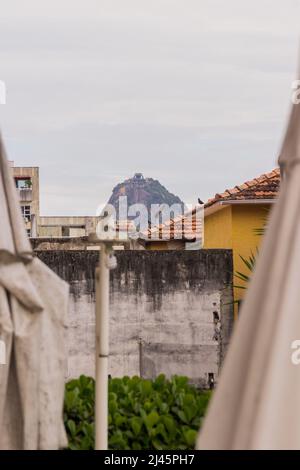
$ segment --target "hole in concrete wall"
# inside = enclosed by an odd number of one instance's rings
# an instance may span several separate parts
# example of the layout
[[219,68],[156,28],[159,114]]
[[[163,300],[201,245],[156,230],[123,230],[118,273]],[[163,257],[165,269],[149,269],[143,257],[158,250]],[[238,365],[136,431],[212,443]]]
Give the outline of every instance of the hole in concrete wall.
[[214,311],[213,314],[214,323],[217,324],[220,320],[219,313],[216,311]]
[[208,385],[210,389],[214,389],[215,384],[215,380],[214,373],[208,373]]

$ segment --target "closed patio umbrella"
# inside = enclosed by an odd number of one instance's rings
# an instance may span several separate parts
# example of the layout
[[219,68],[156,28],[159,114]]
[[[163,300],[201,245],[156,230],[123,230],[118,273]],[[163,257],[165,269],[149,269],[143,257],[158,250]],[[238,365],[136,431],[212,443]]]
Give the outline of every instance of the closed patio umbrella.
[[293,105],[279,161],[284,177],[281,183],[280,193],[270,218],[257,263],[233,336],[217,388],[211,403],[198,440],[197,449],[300,449],[300,366],[295,365],[292,359],[296,340],[300,340],[300,105]]
[[68,286],[40,261],[33,256],[30,244],[26,234],[16,190],[0,135],[0,311],[0,339],[6,350],[6,363],[0,366],[0,449],[57,449],[66,445],[66,440],[62,417],[65,366],[64,335],[65,314],[67,310]]

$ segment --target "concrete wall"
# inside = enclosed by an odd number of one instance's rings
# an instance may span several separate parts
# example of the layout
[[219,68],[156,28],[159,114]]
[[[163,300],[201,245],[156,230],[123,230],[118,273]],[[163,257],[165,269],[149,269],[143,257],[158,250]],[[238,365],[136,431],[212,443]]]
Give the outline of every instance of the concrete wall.
[[91,233],[95,232],[97,221],[97,217],[90,217],[86,216],[80,217],[75,216],[57,217],[49,217],[44,216],[39,218],[38,237],[62,237],[66,236],[71,237],[81,237],[89,235]]
[[[88,236],[83,237],[47,237],[31,238],[30,242],[31,242],[32,247],[35,252],[42,251],[59,251],[57,250],[67,251],[71,250],[76,251],[91,250],[99,252],[99,244],[91,242]],[[118,245],[114,246],[114,250],[131,249],[135,249],[144,250],[144,248],[139,244],[137,240],[122,240],[122,245]]]
[[[153,377],[162,372],[168,375],[181,374],[189,376],[193,382],[205,387],[208,382],[208,374],[213,374],[216,379],[228,344],[233,321],[232,296],[232,254],[230,250],[202,250],[198,251],[159,252],[133,251],[117,252],[118,268],[111,275],[110,355],[110,372],[113,376],[134,375]],[[82,373],[93,375],[94,369],[94,313],[95,290],[94,273],[99,253],[92,251],[39,251],[36,255],[71,285],[68,337],[69,359],[69,376],[77,376]]]

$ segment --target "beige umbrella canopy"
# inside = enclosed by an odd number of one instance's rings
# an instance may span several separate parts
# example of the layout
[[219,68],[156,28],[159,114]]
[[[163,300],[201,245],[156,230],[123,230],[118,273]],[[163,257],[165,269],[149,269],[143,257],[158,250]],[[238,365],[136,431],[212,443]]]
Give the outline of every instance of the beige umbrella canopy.
[[216,390],[198,441],[198,449],[300,449],[300,367],[292,363],[292,345],[295,340],[300,339],[300,105],[293,105],[291,114],[279,161],[284,175],[278,200],[274,207],[262,245],[256,269],[249,287],[224,365],[219,384]]
[[67,309],[68,286],[41,262],[32,255],[30,243],[26,236],[25,229],[13,180],[0,135],[0,216],[1,220],[0,237],[0,340],[6,345],[6,365],[0,365],[0,449],[56,449],[65,446],[66,442],[62,419],[62,411],[64,391],[65,353],[64,352],[64,322]]

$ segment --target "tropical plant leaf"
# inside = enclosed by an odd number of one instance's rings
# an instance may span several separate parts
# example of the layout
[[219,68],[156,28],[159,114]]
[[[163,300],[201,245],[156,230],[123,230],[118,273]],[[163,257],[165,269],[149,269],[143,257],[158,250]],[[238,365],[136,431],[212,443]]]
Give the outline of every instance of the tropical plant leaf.
[[[160,375],[153,381],[147,380],[137,377],[129,377],[110,379],[108,399],[109,413],[108,420],[109,448],[119,450],[178,450],[193,449],[197,433],[202,422],[211,395],[211,391],[201,391],[190,385],[186,377],[175,376],[168,380],[164,375]],[[93,378],[82,376],[78,380],[73,380],[66,384],[64,413],[64,420],[69,442],[68,448],[72,450],[92,450],[94,446],[94,425],[95,383]]]

